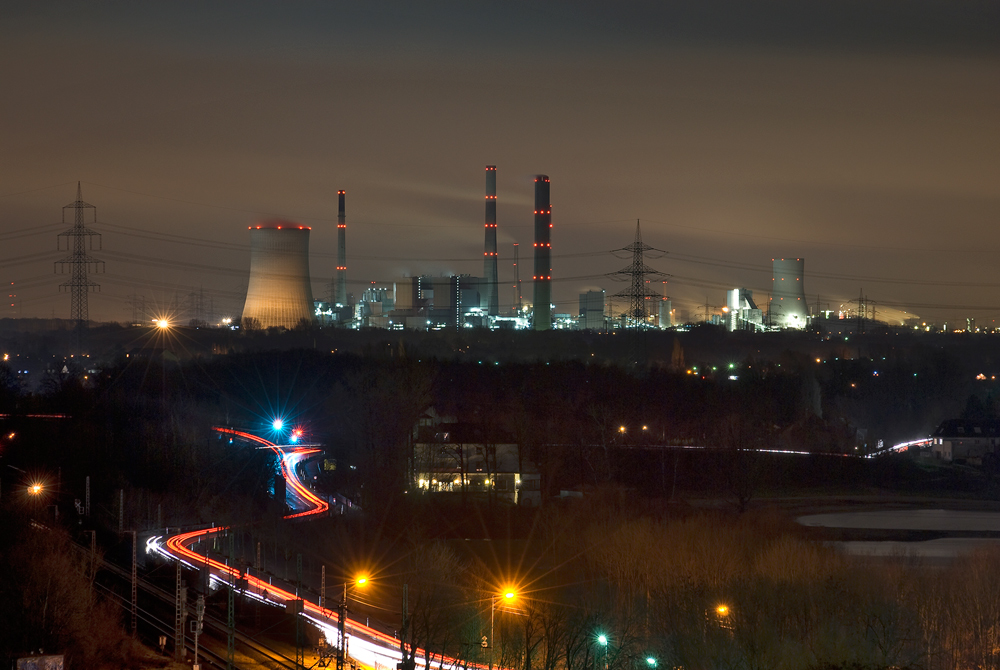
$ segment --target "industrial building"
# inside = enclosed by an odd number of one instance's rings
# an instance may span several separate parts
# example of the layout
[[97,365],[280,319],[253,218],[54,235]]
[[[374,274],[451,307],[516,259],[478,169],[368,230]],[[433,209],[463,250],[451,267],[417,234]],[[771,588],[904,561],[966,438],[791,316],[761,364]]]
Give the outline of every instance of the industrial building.
[[658,323],[660,330],[665,330],[673,327],[673,314],[672,301],[668,299],[661,299],[659,303]]
[[487,327],[489,318],[481,307],[481,278],[467,275],[437,276],[423,275],[397,278],[394,282],[390,309],[388,291],[377,300],[379,308],[369,304],[370,313],[367,319],[367,326],[394,329],[431,330],[454,329],[469,327]]
[[243,320],[254,319],[251,323],[262,328],[294,328],[304,320],[310,323],[313,319],[314,307],[309,269],[309,227],[283,221],[277,221],[250,227],[250,270],[246,299],[242,315]]
[[753,299],[752,289],[738,288],[727,291],[726,320],[726,327],[728,331],[746,331],[759,332],[765,329],[763,310],[759,309]]
[[605,315],[605,292],[602,288],[598,290],[592,290],[579,294],[579,313],[578,328],[584,330],[605,330],[607,326]]
[[773,271],[772,283],[773,287],[768,309],[770,326],[780,329],[804,329],[808,322],[808,311],[803,284],[804,260],[800,258],[792,259],[772,259]]

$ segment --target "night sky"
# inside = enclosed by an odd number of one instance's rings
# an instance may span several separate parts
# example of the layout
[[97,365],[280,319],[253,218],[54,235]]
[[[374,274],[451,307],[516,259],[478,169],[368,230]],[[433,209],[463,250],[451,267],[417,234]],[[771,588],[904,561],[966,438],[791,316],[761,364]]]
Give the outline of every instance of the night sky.
[[989,325],[1000,313],[1000,3],[985,1],[591,2],[238,2],[4,3],[0,17],[0,281],[15,283],[14,307],[4,305],[2,316],[69,317],[69,300],[53,270],[62,206],[73,201],[78,179],[86,201],[96,205],[107,271],[89,302],[91,319],[128,321],[132,293],[161,311],[201,290],[216,316],[239,314],[249,265],[248,225],[279,217],[310,225],[314,295],[325,298],[336,260],[336,190],[347,189],[349,279],[355,296],[371,281],[384,285],[402,274],[482,274],[484,165],[497,164],[501,310],[512,303],[512,242],[520,242],[523,295],[531,297],[532,175],[551,176],[555,312],[577,313],[579,291],[600,287],[612,293],[625,287],[602,276],[629,264],[607,252],[631,243],[640,218],[644,242],[671,253],[648,263],[673,276],[666,289],[683,318],[724,303],[724,289],[746,286],[765,302],[773,257],[805,257],[807,298],[834,309],[864,291],[883,317],[910,314],[929,321]]

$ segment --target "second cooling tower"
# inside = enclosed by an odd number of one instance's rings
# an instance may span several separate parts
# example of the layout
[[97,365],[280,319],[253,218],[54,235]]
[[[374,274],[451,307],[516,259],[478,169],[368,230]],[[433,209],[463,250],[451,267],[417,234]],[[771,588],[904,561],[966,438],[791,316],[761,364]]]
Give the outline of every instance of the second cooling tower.
[[770,319],[773,326],[798,329],[804,328],[807,324],[808,313],[803,284],[804,266],[804,259],[772,259],[773,265],[773,286],[770,305]]
[[250,227],[250,241],[251,245],[250,272],[243,318],[254,318],[261,328],[282,327],[290,329],[296,327],[304,319],[311,321],[313,317],[313,299],[309,271],[309,227],[287,222],[274,222]]

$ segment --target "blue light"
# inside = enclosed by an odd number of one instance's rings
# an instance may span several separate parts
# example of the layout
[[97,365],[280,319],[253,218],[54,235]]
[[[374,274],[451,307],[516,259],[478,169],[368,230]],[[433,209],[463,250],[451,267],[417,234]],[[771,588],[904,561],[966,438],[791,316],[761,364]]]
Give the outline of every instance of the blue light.
[[276,431],[278,431],[282,430],[284,424],[282,419],[279,418],[274,420],[272,424],[272,428]]

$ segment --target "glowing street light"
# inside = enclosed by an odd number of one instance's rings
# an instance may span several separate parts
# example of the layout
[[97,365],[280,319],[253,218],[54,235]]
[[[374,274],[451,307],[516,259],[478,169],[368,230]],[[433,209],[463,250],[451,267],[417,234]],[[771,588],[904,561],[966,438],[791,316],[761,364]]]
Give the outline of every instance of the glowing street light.
[[277,418],[273,420],[272,425],[273,430],[277,431],[281,431],[283,427],[284,423],[281,418]]
[[716,613],[721,617],[727,617],[729,613],[729,608],[726,604],[721,604],[716,607]]
[[646,658],[646,662],[648,667],[651,668],[656,668],[657,666],[657,659],[651,656]]
[[605,662],[604,666],[605,670],[608,670],[608,656],[609,638],[604,634],[602,633],[597,636],[597,641],[604,649]]
[[503,599],[508,602],[512,602],[516,599],[517,593],[515,587],[508,587],[504,589],[502,594],[496,594],[491,597],[491,623],[489,645],[490,652],[489,663],[489,669],[492,670],[494,661],[494,625],[495,611],[498,595],[502,595]]
[[40,495],[43,491],[43,487],[40,483],[36,483],[29,486],[28,489],[29,494],[36,496]]
[[159,319],[155,320],[155,325],[160,329],[166,329],[170,327],[170,324],[168,320],[164,318]]
[[[336,666],[337,670],[344,670],[345,666],[346,646],[346,638],[345,625],[347,614],[347,607],[348,587],[351,582],[345,582],[343,586],[343,591],[342,600],[338,609],[338,629],[340,644],[337,654],[337,662]],[[363,587],[368,583],[368,577],[365,575],[359,575],[353,580],[353,585],[358,588]],[[277,424],[281,420],[276,420]]]

